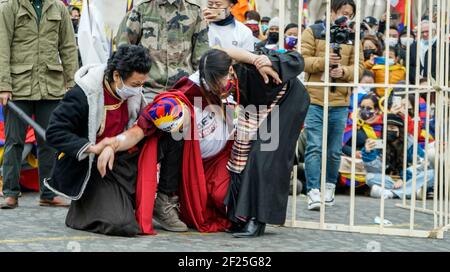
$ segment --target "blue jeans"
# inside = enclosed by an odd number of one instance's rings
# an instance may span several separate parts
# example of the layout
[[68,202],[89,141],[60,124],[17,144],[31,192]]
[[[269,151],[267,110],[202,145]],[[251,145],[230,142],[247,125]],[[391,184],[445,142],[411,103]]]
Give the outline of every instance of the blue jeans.
[[[307,145],[305,155],[305,171],[307,182],[307,190],[320,189],[321,179],[322,146],[323,132],[323,115],[324,111],[322,106],[314,105],[310,105],[305,122],[305,126],[307,141]],[[327,167],[326,182],[329,183],[336,184],[338,178],[340,163],[342,152],[342,146],[343,136],[348,116],[348,107],[329,107],[327,146]]]
[[[391,177],[386,175],[385,184],[385,190],[391,190],[394,195],[399,198],[403,198],[403,187],[398,189],[394,189],[394,182]],[[366,177],[366,184],[370,187],[377,185],[381,187],[382,183],[382,177],[381,173],[373,174],[375,173],[368,173]],[[422,171],[417,173],[416,182],[416,192],[424,185],[425,177],[425,173],[426,172]],[[427,183],[427,191],[432,191],[434,184],[434,170],[428,170]],[[407,189],[405,194],[408,199],[412,194],[413,189],[412,186],[412,179],[407,180],[405,188]]]

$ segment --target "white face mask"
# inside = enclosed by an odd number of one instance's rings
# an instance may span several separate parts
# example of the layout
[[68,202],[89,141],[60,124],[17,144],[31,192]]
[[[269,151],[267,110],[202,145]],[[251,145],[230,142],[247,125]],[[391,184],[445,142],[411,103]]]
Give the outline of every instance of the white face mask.
[[[428,47],[430,43],[430,39],[426,40],[423,40],[422,38],[421,42],[423,47]],[[432,46],[437,40],[437,37],[436,37],[432,39],[431,42]]]
[[386,41],[386,45],[389,45],[389,47],[393,47],[394,49],[396,47],[398,43],[398,39],[394,38],[388,38]]
[[120,88],[116,87],[116,92],[118,95],[122,100],[126,100],[131,97],[141,94],[142,92],[143,87],[132,87],[125,85],[122,79],[121,77],[121,79],[122,87]]
[[363,86],[359,86],[358,88],[359,94],[366,94],[370,92],[371,88],[369,87]]
[[412,43],[413,45],[414,39],[410,37],[409,39],[406,37],[402,37],[401,40],[401,44],[405,47],[407,47],[409,44],[411,47]]
[[393,59],[389,59],[388,61],[388,65],[391,66],[395,65],[395,60]]

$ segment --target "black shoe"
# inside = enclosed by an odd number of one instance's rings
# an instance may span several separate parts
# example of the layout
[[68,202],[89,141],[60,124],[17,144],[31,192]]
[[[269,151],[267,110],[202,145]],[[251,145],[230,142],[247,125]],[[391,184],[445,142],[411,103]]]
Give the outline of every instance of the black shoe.
[[232,226],[224,232],[233,234],[236,233],[245,232],[246,223],[245,222],[239,223],[232,222]]
[[257,221],[256,218],[253,218],[249,220],[247,224],[243,230],[243,232],[234,233],[233,236],[236,238],[252,238],[262,236],[264,233],[266,224]]

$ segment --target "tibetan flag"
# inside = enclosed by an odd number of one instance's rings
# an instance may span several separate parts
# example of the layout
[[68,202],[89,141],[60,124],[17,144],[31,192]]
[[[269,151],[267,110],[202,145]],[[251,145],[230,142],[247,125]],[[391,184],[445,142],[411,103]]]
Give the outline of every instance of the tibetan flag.
[[257,9],[256,0],[248,0],[249,4],[250,10],[252,10],[256,11]]
[[127,0],[127,7],[126,11],[127,13],[131,11],[133,8],[134,4],[134,0]]
[[245,21],[245,14],[249,9],[249,1],[247,0],[239,0],[237,4],[234,5],[231,11],[233,15],[238,21],[243,22]]
[[[382,137],[383,123],[383,116],[379,115],[377,120],[372,124],[371,125],[367,124],[363,121],[358,118],[357,121],[357,129],[363,129],[367,136],[372,139],[379,139]],[[352,138],[353,118],[353,113],[349,113],[349,117],[347,120],[347,125],[344,132],[343,142],[343,146],[347,144],[351,139]]]
[[407,13],[408,5],[407,0],[390,0],[391,7],[393,7],[395,11],[399,13],[400,15],[401,20],[400,21],[399,30],[403,30],[403,29],[407,24],[407,17],[408,19]]

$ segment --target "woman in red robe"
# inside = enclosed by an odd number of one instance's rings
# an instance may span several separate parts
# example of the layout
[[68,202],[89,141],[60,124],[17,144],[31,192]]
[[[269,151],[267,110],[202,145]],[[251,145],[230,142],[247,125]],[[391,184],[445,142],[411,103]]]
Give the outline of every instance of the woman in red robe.
[[115,152],[128,149],[146,137],[146,141],[139,160],[138,170],[136,215],[143,234],[155,234],[152,223],[154,201],[157,187],[158,142],[168,137],[184,140],[181,174],[182,180],[179,193],[180,201],[180,217],[188,226],[196,228],[199,232],[215,232],[227,230],[232,224],[227,218],[224,202],[229,186],[229,175],[226,166],[228,162],[232,143],[228,140],[233,133],[233,119],[228,117],[232,107],[226,105],[239,103],[239,91],[238,82],[232,67],[232,59],[259,67],[261,75],[268,81],[268,76],[278,78],[276,72],[270,67],[271,63],[267,57],[254,55],[245,51],[236,49],[218,50],[214,49],[207,52],[200,61],[199,72],[181,80],[169,91],[161,94],[149,105],[143,111],[135,127],[116,137],[105,141],[107,146],[99,157],[98,168],[102,175],[107,172],[107,165],[112,169]]

